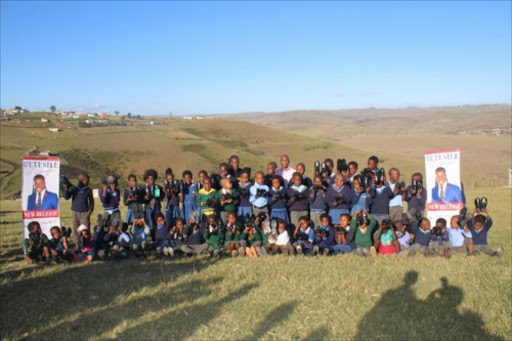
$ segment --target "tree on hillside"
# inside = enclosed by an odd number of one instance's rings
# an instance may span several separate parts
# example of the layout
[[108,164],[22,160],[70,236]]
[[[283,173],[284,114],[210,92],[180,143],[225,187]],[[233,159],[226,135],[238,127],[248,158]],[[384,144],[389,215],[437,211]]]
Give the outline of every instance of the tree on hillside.
[[56,106],[54,105],[53,104],[50,108],[50,110],[52,113],[56,111]]
[[121,113],[117,110],[115,111],[114,112],[116,117]]
[[23,109],[19,106],[15,106],[14,109],[17,110],[21,110]]
[[130,113],[128,113],[127,116],[129,118],[131,118],[132,114]]
[[140,119],[141,117],[141,115],[137,115],[137,118]]

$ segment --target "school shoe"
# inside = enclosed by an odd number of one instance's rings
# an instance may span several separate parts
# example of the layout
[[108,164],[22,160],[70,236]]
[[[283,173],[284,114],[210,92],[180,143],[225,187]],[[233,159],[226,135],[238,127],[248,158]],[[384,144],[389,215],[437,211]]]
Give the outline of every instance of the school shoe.
[[169,257],[173,257],[175,256],[174,251],[172,247],[168,247],[167,249]]
[[276,255],[278,252],[277,248],[273,248],[270,253],[272,254],[270,255]]
[[372,246],[370,249],[370,253],[373,258],[376,258],[377,256],[377,252],[375,248],[375,247]]
[[312,250],[310,254],[312,255],[310,256],[314,256],[319,254],[319,250],[320,251],[318,246],[316,245],[315,245]]
[[263,256],[268,256],[268,252],[266,248],[267,247],[262,246],[264,247],[261,247],[261,251]]
[[401,254],[402,257],[408,257],[410,252],[410,251],[411,250],[408,249],[404,250]]
[[504,253],[504,249],[503,247],[499,247],[495,254],[496,257],[501,257]]
[[258,257],[263,257],[263,256],[262,252],[261,247],[256,247],[256,253]]
[[297,246],[296,250],[298,255],[299,255],[303,256],[304,254],[301,246]]
[[289,256],[293,256],[295,254],[294,249],[292,246],[288,246],[287,249],[287,253]]
[[244,257],[246,252],[244,247],[240,247],[238,252],[240,257]]
[[162,252],[164,256],[168,256],[169,255],[168,248],[169,247],[162,247]]
[[231,253],[232,258],[233,257],[237,257],[238,255],[238,251],[237,250],[233,250]]
[[329,249],[328,248],[324,248],[323,251],[323,255],[325,256],[329,256]]

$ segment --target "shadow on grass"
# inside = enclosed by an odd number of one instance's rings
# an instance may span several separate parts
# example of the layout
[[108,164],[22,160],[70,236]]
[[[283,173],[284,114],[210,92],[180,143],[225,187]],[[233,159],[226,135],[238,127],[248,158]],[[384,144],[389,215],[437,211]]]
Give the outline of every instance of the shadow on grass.
[[461,288],[449,284],[447,278],[441,278],[442,287],[434,291],[424,300],[418,299],[412,289],[418,278],[418,272],[411,271],[406,274],[403,285],[396,289],[387,291],[370,312],[365,315],[358,325],[358,329],[355,340],[365,340],[377,338],[382,339],[450,339],[500,340],[501,338],[486,331],[481,315],[468,311],[460,314],[456,309],[463,301],[464,294]]
[[[185,281],[182,287],[174,287],[173,282],[190,273],[197,273],[214,264],[214,260],[203,258],[191,258],[176,262],[147,261],[141,262],[136,260],[118,263],[110,262],[98,262],[69,266],[60,266],[42,270],[41,274],[13,281],[12,286],[0,286],[2,312],[0,319],[0,339],[21,337],[25,332],[28,338],[51,339],[85,339],[106,332],[122,321],[159,310],[166,306],[173,306],[182,302],[195,299],[211,293],[210,287],[223,279],[217,277],[207,280],[197,280]],[[25,269],[21,271],[33,272],[35,269]]]
[[288,316],[292,314],[296,305],[295,301],[282,304],[275,308],[269,313],[257,324],[252,328],[252,334],[241,338],[241,340],[251,340],[264,339],[267,333],[273,328],[277,326],[289,317]]
[[325,325],[314,330],[304,338],[302,339],[306,341],[325,340],[329,338],[329,332]]

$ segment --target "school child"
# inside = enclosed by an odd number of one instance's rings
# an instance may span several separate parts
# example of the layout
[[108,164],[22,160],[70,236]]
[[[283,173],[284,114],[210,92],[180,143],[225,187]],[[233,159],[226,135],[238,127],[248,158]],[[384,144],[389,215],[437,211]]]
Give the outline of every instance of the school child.
[[282,219],[277,219],[278,229],[276,239],[274,244],[270,244],[270,252],[273,256],[278,253],[289,255],[293,254],[293,247],[290,246],[290,240],[288,232],[286,230],[286,222]]
[[221,190],[222,188],[222,184],[221,186],[220,181],[223,177],[228,179],[232,182],[236,183],[236,182],[235,178],[230,175],[229,172],[229,165],[226,163],[221,163],[219,166],[219,174],[213,174],[209,177],[212,179],[212,187],[217,191]]
[[[175,255],[180,252],[183,245],[185,245],[186,240],[185,225],[185,220],[182,218],[177,218],[175,224],[176,225],[172,227],[169,233],[170,236],[169,243],[172,250],[172,254]],[[170,250],[168,254],[171,254]]]
[[269,246],[275,244],[276,238],[278,231],[278,226],[277,219],[270,220],[270,216],[267,212],[264,217],[260,214],[261,215],[255,219],[256,227],[262,238],[262,244],[260,248],[256,248],[256,252],[261,251],[258,255],[261,257],[267,256],[270,249]]
[[206,221],[208,216],[215,215],[217,206],[216,193],[215,189],[212,188],[212,183],[210,177],[204,177],[203,182],[203,187],[199,191],[196,197],[196,203],[199,208],[200,206],[202,216],[201,217],[201,221]]
[[324,256],[328,256],[332,247],[335,245],[335,231],[331,224],[330,216],[325,213],[321,217],[321,225],[315,230],[315,234],[317,238],[315,238],[313,248],[310,254],[315,255],[323,254]]
[[299,255],[303,255],[308,253],[312,250],[313,246],[313,242],[315,237],[314,228],[312,228],[309,220],[307,216],[301,216],[299,220],[298,226],[296,227],[294,232],[293,237],[295,241],[292,246]]
[[128,233],[128,223],[122,223],[119,227],[118,225],[117,234],[114,240],[114,244],[111,250],[111,256],[113,260],[120,259],[127,259],[129,254],[130,246],[131,239]]
[[229,173],[235,182],[239,182],[241,176],[242,168],[239,167],[240,163],[240,158],[236,155],[232,155],[229,159]]
[[237,191],[233,187],[233,183],[228,177],[223,177],[220,181],[221,188],[216,194],[216,200],[220,205],[220,217],[223,224],[227,224],[227,216],[229,212],[236,212],[237,210],[238,199],[238,195]]
[[261,250],[262,242],[262,237],[256,226],[257,225],[246,224],[244,230],[242,234],[242,238],[246,241],[247,245],[245,250],[245,254],[249,257],[256,258],[263,254]]
[[53,226],[50,231],[52,237],[49,241],[49,250],[51,257],[53,261],[59,263],[63,260],[70,262],[74,260],[74,255],[69,250],[68,244],[66,236],[62,236],[61,229],[57,226]]
[[467,222],[467,226],[472,235],[473,243],[473,252],[477,253],[482,252],[490,256],[497,257],[501,257],[504,252],[504,248],[500,247],[495,251],[488,245],[487,240],[487,235],[489,231],[493,224],[491,217],[488,214],[487,210],[480,212],[475,211],[473,214],[473,219],[471,219]]
[[196,201],[196,196],[198,192],[197,184],[192,183],[192,172],[186,169],[182,174],[183,181],[182,184],[181,200],[182,204],[182,212],[181,217],[188,221],[190,217],[191,212],[198,212],[198,207]]
[[108,178],[103,180],[102,188],[99,189],[98,194],[104,210],[103,216],[107,219],[113,221],[120,221],[121,217],[119,209],[119,205],[121,198],[120,191],[117,187],[117,180],[114,176],[109,176]]
[[50,252],[48,246],[49,243],[46,235],[42,233],[40,225],[38,221],[33,221],[28,224],[27,228],[29,232],[29,236],[24,241],[25,252],[24,256],[25,260],[29,263],[35,263],[39,261],[45,261],[48,265],[51,260]]
[[389,176],[389,180],[386,185],[392,190],[394,195],[391,199],[389,203],[389,216],[392,221],[398,220],[402,218],[403,210],[403,200],[405,200],[406,190],[405,186],[400,188],[400,171],[395,168],[391,168],[388,172]]
[[336,254],[343,253],[348,253],[352,252],[355,248],[355,234],[354,230],[350,228],[350,215],[346,214],[341,214],[340,219],[339,226],[335,227],[335,240],[336,244],[329,249]]
[[354,233],[354,237],[355,247],[359,256],[366,257],[373,256],[371,257],[376,257],[377,253],[375,247],[373,246],[372,239],[373,231],[377,223],[375,218],[365,212],[356,211],[351,221],[350,226]]
[[173,172],[171,168],[167,168],[165,172],[165,179],[163,189],[164,195],[165,219],[169,229],[175,225],[175,220],[180,217],[181,211],[179,206],[181,199],[182,191],[180,182],[176,182],[174,176]]
[[472,235],[469,229],[466,224],[462,229],[461,223],[465,217],[460,217],[459,214],[451,217],[450,223],[450,227],[446,228],[451,244],[450,254],[463,252],[469,255],[473,254],[473,246]]
[[161,186],[155,183],[158,178],[158,174],[155,169],[150,169],[145,171],[143,178],[145,182],[144,194],[145,210],[145,219],[148,225],[151,229],[151,234],[154,241],[154,232],[157,225],[156,220],[156,215],[161,212],[161,203],[163,195],[163,190]]
[[376,156],[370,156],[367,162],[367,167],[375,174],[376,171],[378,167],[379,163],[379,158]]
[[159,256],[163,255],[168,256],[174,256],[172,248],[169,244],[169,240],[170,236],[169,233],[170,229],[166,223],[164,215],[161,213],[156,214],[156,222],[157,226],[155,230],[155,237],[154,242],[152,246]]
[[440,218],[436,220],[436,226],[431,230],[432,238],[429,244],[429,250],[431,254],[443,255],[448,258],[450,257],[449,251],[451,247],[451,243],[449,240],[449,235],[446,229],[447,222],[444,218]]
[[221,227],[218,222],[214,214],[208,216],[206,221],[204,225],[205,225],[205,231],[203,237],[206,241],[208,245],[208,251],[211,257],[221,258],[224,251],[223,247],[224,241],[224,234]]
[[348,179],[351,183],[352,182],[354,181],[354,177],[357,175],[358,167],[358,163],[354,161],[350,161],[348,164]]
[[186,238],[183,244],[180,249],[181,252],[188,255],[198,255],[203,253],[207,251],[208,247],[208,243],[204,241],[202,236],[201,229],[198,223],[194,221],[190,220],[189,222],[189,226],[184,229],[184,233]]
[[380,226],[383,220],[389,219],[389,202],[395,195],[389,186],[384,186],[384,179],[378,175],[375,180],[375,187],[370,190],[371,199],[370,212]]
[[79,234],[77,230],[79,226],[83,224],[89,227],[91,226],[90,221],[90,217],[94,209],[94,200],[92,190],[88,187],[89,183],[89,177],[86,173],[82,173],[77,176],[78,181],[77,185],[68,186],[69,184],[65,182],[63,184],[64,190],[63,195],[66,200],[72,199],[71,209],[72,211],[73,237],[75,246],[78,245],[78,240]]
[[314,177],[314,183],[310,190],[309,200],[310,214],[310,218],[313,224],[314,228],[321,226],[320,216],[326,212],[327,205],[326,201],[327,197],[326,193],[327,189],[323,184],[322,178],[319,174]]
[[243,238],[243,230],[242,226],[237,223],[237,217],[235,212],[227,212],[227,223],[225,227],[225,237],[224,248],[229,251],[233,257],[239,256],[242,257],[245,255],[246,242]]
[[255,183],[251,186],[250,191],[250,196],[249,200],[252,205],[253,214],[258,216],[261,211],[267,213],[268,211],[267,204],[268,206],[268,197],[269,187],[263,183],[264,178],[262,173],[263,172],[259,171],[255,173]]
[[414,185],[409,185],[406,190],[406,194],[405,199],[408,204],[408,211],[407,211],[409,219],[413,219],[414,215],[414,212],[421,212],[423,216],[427,199],[427,192],[423,185],[423,175],[420,173],[413,173],[411,181]]
[[374,249],[379,253],[383,255],[395,254],[400,252],[400,246],[395,233],[392,221],[386,218],[378,228],[374,235]]
[[332,159],[330,158],[326,158],[324,161],[324,162],[328,175],[326,178],[327,182],[330,184],[331,184],[335,181],[334,180],[336,174],[334,171],[334,163]]
[[276,174],[277,166],[278,165],[274,162],[269,162],[267,165],[267,173],[264,177],[264,184],[265,184],[270,188],[272,185],[272,179],[276,176],[278,176],[281,181],[281,185],[285,186],[284,185],[284,180],[282,177],[282,176]]
[[101,219],[98,219],[98,224],[94,228],[94,233],[92,239],[95,245],[94,254],[94,259],[102,260],[102,261],[106,260],[109,254],[109,246],[110,236],[106,236],[108,231],[102,226]]
[[[304,163],[298,163],[296,166],[296,172],[300,173],[302,178],[302,184],[308,187],[310,189],[313,184],[313,183],[311,179],[305,175],[306,167]],[[292,181],[290,181],[288,185],[288,187],[291,187],[293,185]]]
[[272,179],[272,186],[269,192],[268,201],[270,209],[270,219],[283,219],[288,225],[290,221],[288,217],[287,208],[287,199],[288,201],[287,190],[281,185],[281,181],[276,175]]
[[372,187],[365,187],[363,176],[359,174],[353,177],[352,184],[353,189],[352,190],[353,195],[352,198],[352,205],[350,215],[353,216],[356,210],[363,211],[369,211],[372,203],[372,199],[370,193]]
[[400,255],[402,255],[404,251],[408,249],[410,247],[411,237],[408,231],[407,232],[408,218],[406,219],[403,218],[402,220],[398,220],[394,222],[395,229],[395,233],[399,244],[400,250],[399,256]]
[[252,184],[249,180],[250,176],[248,170],[242,170],[240,177],[240,181],[237,190],[239,198],[239,204],[237,212],[237,217],[239,224],[243,224],[244,219],[246,215],[253,215],[252,209],[252,205],[250,201],[249,202],[250,196],[250,189]]
[[150,228],[146,224],[143,217],[138,216],[134,221],[133,225],[131,229],[132,238],[132,244],[131,248],[134,253],[137,257],[144,255],[147,249],[147,238],[150,234]]
[[329,186],[327,190],[327,195],[326,200],[329,207],[329,214],[332,222],[336,222],[340,221],[340,217],[342,214],[346,214],[350,213],[350,206],[352,202],[352,191],[350,187],[345,182],[345,178],[341,173],[337,173],[334,177],[334,183]]
[[95,242],[92,237],[89,228],[85,225],[80,225],[78,229],[79,234],[78,247],[78,257],[81,261],[85,261],[90,262],[95,258],[95,252],[96,246]]
[[294,228],[298,226],[299,217],[308,215],[308,210],[309,198],[310,192],[307,186],[302,184],[302,178],[301,173],[295,172],[292,177],[291,181],[293,184],[288,190],[288,200],[287,204],[289,208],[290,212],[290,221]]
[[134,222],[134,212],[143,212],[141,201],[141,190],[137,184],[137,177],[133,174],[128,175],[128,184],[129,186],[124,189],[123,196],[123,202],[127,209],[126,218],[126,222],[131,226]]
[[430,221],[426,218],[422,218],[421,221],[413,221],[411,225],[411,236],[413,243],[408,249],[404,251],[403,256],[414,255],[415,253],[419,253],[429,257],[430,251],[428,247],[432,238],[432,234],[430,230],[431,226]]

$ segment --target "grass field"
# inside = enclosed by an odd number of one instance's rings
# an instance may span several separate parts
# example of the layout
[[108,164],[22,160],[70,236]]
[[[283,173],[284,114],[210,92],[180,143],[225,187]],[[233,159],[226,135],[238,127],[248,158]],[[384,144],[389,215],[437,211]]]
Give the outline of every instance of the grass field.
[[[365,259],[352,255],[332,257],[291,257],[277,256],[260,259],[225,258],[215,261],[204,256],[171,260],[152,259],[141,261],[134,259],[119,263],[112,262],[39,267],[26,264],[22,259],[21,244],[20,201],[2,201],[0,215],[0,295],[1,299],[0,336],[2,340],[23,339],[195,339],[387,339],[450,339],[473,340],[495,339],[508,340],[512,338],[512,285],[511,190],[483,189],[466,193],[470,202],[476,195],[489,197],[489,212],[495,220],[488,239],[492,247],[504,246],[506,255],[498,259],[482,255],[468,258],[458,255],[450,259],[415,257],[401,258],[394,256]],[[62,224],[70,225],[70,202],[62,202]]]

